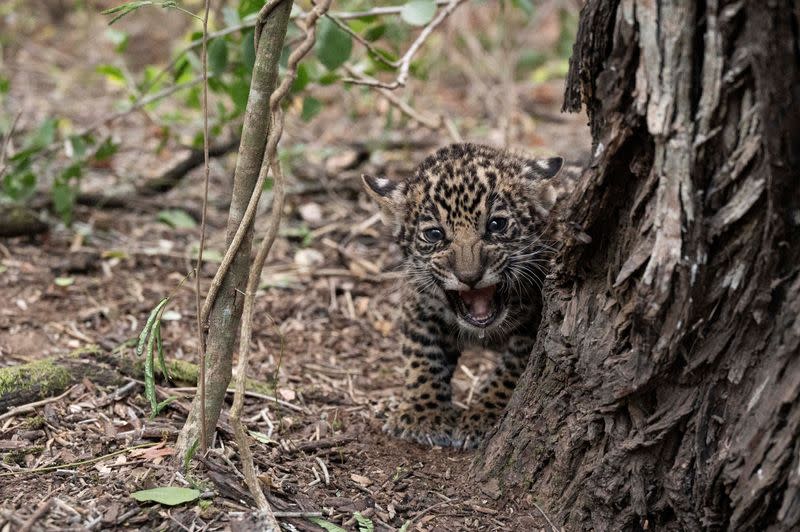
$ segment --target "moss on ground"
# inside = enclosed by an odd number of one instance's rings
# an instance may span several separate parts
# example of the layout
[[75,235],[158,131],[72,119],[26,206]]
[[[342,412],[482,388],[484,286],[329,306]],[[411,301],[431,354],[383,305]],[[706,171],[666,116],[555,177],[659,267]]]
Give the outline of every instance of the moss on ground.
[[[173,382],[193,386],[197,384],[199,373],[199,367],[193,363],[181,360],[173,359],[166,362],[168,371]],[[246,389],[250,391],[267,395],[271,395],[275,393],[275,388],[267,383],[253,379],[246,379]],[[160,365],[156,364],[156,374],[163,376],[161,370]],[[143,372],[143,362],[141,369]]]
[[0,368],[0,397],[10,393],[18,393],[28,391],[38,386],[37,395],[41,398],[46,398],[57,394],[65,390],[72,378],[70,372],[65,368],[54,363],[53,359],[49,358],[20,365]]
[[[15,366],[0,368],[0,398],[10,394],[25,395],[39,399],[55,396],[67,389],[69,385],[84,376],[92,379],[99,376],[96,372],[103,368],[107,372],[117,372],[121,375],[127,375],[143,379],[144,362],[141,358],[112,356],[105,358],[106,353],[97,346],[90,345],[73,351],[66,357],[45,359]],[[199,371],[196,364],[182,360],[173,359],[167,361],[167,366],[172,382],[192,386],[197,383]],[[247,379],[246,386],[248,390],[271,396],[274,392],[274,386],[254,379]],[[98,365],[87,364],[75,359],[93,356],[99,357]],[[162,377],[160,366],[155,364],[156,374]],[[102,381],[109,381],[107,376]]]
[[30,447],[17,449],[7,452],[2,455],[2,463],[9,465],[14,465],[25,466],[25,456],[41,453],[44,449],[44,446],[38,445],[33,445]]

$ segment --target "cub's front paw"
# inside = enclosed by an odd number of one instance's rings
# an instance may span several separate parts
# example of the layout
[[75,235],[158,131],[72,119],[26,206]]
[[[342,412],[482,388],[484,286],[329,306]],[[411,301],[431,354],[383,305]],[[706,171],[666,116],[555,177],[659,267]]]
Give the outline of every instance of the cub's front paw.
[[494,410],[490,410],[480,407],[473,407],[468,410],[461,413],[456,432],[454,434],[454,440],[459,443],[457,446],[463,449],[472,449],[478,447],[483,440],[486,433],[497,421],[497,414]]
[[454,437],[458,418],[458,414],[451,405],[445,405],[435,409],[426,408],[418,411],[413,405],[404,405],[397,411],[390,414],[389,419],[383,427],[383,431],[395,437],[426,445],[437,446],[460,447],[459,443]]

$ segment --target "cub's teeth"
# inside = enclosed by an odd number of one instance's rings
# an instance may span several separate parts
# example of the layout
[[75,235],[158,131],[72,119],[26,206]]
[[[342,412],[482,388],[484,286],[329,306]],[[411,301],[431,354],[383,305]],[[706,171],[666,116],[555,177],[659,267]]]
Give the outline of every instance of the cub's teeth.
[[485,329],[481,329],[478,335],[479,339],[484,339],[485,335]]

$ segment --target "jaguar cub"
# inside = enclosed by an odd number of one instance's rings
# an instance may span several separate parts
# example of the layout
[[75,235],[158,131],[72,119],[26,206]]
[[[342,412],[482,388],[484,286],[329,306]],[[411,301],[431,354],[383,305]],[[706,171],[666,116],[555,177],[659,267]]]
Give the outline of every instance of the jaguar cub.
[[[390,225],[403,253],[406,279],[402,289],[402,352],[406,360],[403,402],[384,427],[389,434],[420,443],[467,448],[477,446],[485,432],[495,423],[509,399],[533,347],[541,312],[540,284],[551,248],[545,244],[549,229],[549,216],[557,195],[552,180],[562,168],[562,158],[532,159],[502,150],[471,144],[455,144],[438,151],[424,160],[410,179],[400,182],[363,175],[366,190],[380,205],[384,222]],[[460,412],[452,405],[450,381],[463,348],[474,346],[486,347],[501,352],[499,363],[470,410]]]

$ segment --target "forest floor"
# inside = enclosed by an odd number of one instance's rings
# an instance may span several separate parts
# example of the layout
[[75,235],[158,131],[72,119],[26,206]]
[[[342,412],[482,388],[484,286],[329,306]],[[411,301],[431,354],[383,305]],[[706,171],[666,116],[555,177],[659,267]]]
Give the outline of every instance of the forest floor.
[[[400,256],[360,188],[360,173],[378,173],[399,179],[432,150],[450,141],[443,135],[403,124],[385,133],[385,118],[373,109],[354,116],[339,109],[327,109],[310,125],[290,119],[283,146],[300,146],[287,161],[291,181],[283,225],[265,269],[257,302],[249,375],[274,389],[274,399],[248,396],[243,417],[250,429],[264,435],[253,446],[257,465],[275,512],[290,512],[280,520],[298,530],[322,530],[306,517],[315,512],[347,530],[357,530],[356,512],[382,530],[398,529],[411,520],[409,530],[530,530],[547,528],[546,518],[537,510],[535,493],[510,496],[494,485],[474,485],[468,475],[474,453],[420,446],[387,437],[380,431],[387,412],[396,406],[402,379],[396,318]],[[28,413],[0,420],[0,531],[21,528],[44,502],[32,529],[134,529],[213,530],[248,526],[243,520],[254,506],[240,476],[236,448],[224,413],[206,464],[184,474],[171,466],[172,448],[193,392],[163,389],[180,398],[151,421],[141,382],[103,387],[86,377],[63,396]],[[167,207],[200,212],[203,172],[198,168],[168,193],[119,209],[79,206],[72,227],[54,227],[46,236],[0,240],[0,367],[62,355],[91,345],[132,356],[125,343],[138,335],[149,312],[162,297],[173,293],[162,331],[168,359],[197,360],[193,282],[180,283],[190,271],[199,233],[198,227],[172,228],[158,219]],[[108,46],[91,46],[80,34],[102,32],[102,19],[86,15],[19,45],[9,65],[23,127],[55,109],[78,126],[112,111],[117,95],[92,73]],[[575,162],[590,150],[584,116],[559,115],[562,80],[545,83],[515,87],[518,99],[506,118],[514,117],[513,143],[543,154],[558,153]],[[157,173],[181,154],[174,145],[154,156],[154,139],[145,115],[133,114],[114,125],[114,134],[125,138],[124,148],[106,168],[95,168],[83,188],[101,190]],[[475,112],[475,93],[441,83],[418,88],[417,101],[473,118],[463,122],[466,139],[497,144],[504,137],[498,117]],[[203,280],[206,287],[222,251],[234,153],[212,161],[208,250]],[[475,352],[463,357],[454,381],[455,399],[464,406],[494,363],[489,353]],[[133,491],[164,485],[201,486],[202,502],[169,508],[133,500]],[[359,93],[344,98],[358,108]]]

